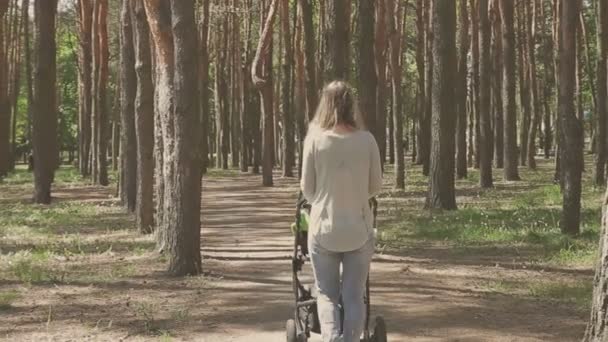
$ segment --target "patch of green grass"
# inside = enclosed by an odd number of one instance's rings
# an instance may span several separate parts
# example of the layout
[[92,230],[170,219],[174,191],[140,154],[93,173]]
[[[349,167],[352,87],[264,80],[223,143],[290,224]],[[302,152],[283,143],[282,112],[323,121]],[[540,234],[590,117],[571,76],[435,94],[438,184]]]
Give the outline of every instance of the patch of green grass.
[[28,284],[45,282],[56,279],[53,273],[48,267],[46,262],[50,256],[48,253],[33,253],[29,251],[21,251],[8,257],[8,270],[11,275],[20,281]]
[[5,310],[7,310],[11,308],[13,303],[21,297],[19,293],[16,291],[4,291],[0,292],[0,311]]
[[214,168],[212,169],[208,169],[206,175],[205,173],[205,177],[212,178],[226,178],[235,177],[239,175],[241,171],[234,169],[226,169],[228,170]]
[[534,298],[545,301],[576,305],[577,309],[587,312],[590,307],[593,289],[593,285],[591,280],[581,280],[573,282],[547,281],[540,280],[532,281],[521,281],[498,279],[500,280],[491,280],[481,286],[485,289],[494,292],[508,295]]

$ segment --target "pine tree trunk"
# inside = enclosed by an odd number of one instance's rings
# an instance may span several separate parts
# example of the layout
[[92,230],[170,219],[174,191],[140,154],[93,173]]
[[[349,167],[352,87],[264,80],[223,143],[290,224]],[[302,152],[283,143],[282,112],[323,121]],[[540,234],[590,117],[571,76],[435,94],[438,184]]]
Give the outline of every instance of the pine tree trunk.
[[502,72],[503,68],[502,33],[498,0],[493,0],[492,4],[493,36],[493,76],[492,95],[493,99],[494,125],[494,162],[496,168],[504,168],[504,122],[502,85],[503,81]]
[[120,157],[121,161],[120,165],[121,199],[129,212],[134,212],[136,208],[137,186],[137,153],[138,149],[135,128],[135,99],[137,92],[138,83],[137,76],[135,72],[135,56],[133,42],[133,27],[131,9],[129,1],[123,0],[121,11],[120,50],[120,120],[121,124],[120,137]]
[[419,140],[421,154],[420,155],[421,163],[423,167],[423,175],[429,176],[432,134],[431,129],[433,98],[434,92],[432,91],[433,81],[433,73],[434,61],[432,53],[433,53],[434,33],[434,28],[431,16],[435,0],[427,0],[424,15],[424,20],[426,27],[425,44],[425,74],[425,88],[424,118],[421,124],[421,129],[422,133]]
[[401,190],[405,189],[405,155],[403,147],[403,116],[402,112],[401,73],[402,67],[401,58],[402,54],[401,43],[402,38],[401,34],[402,6],[399,1],[387,0],[388,19],[390,52],[390,58],[392,93],[392,109],[394,121],[394,139],[393,143],[395,147],[395,188]]
[[469,13],[467,5],[467,0],[460,0],[460,18],[458,75],[457,98],[458,104],[457,111],[456,146],[457,150],[456,155],[456,177],[459,179],[464,179],[468,177],[467,160],[467,107],[466,109],[468,90],[467,92],[468,68],[468,55],[470,43],[469,40]]
[[131,5],[134,39],[133,43],[134,47],[135,67],[137,82],[137,87],[134,106],[134,117],[136,136],[137,153],[136,200],[136,219],[138,230],[144,234],[152,233],[154,223],[154,205],[153,201],[154,189],[154,169],[155,169],[153,152],[154,140],[154,89],[152,79],[152,69],[148,22],[146,17],[143,0],[132,0]]
[[489,188],[493,187],[492,169],[492,155],[493,149],[491,121],[491,54],[490,56],[491,30],[490,21],[488,16],[489,0],[478,0],[478,16],[480,32],[479,38],[480,58],[480,81],[479,96],[480,110],[479,114],[480,122],[480,135],[479,139],[480,143],[480,148],[479,152],[480,156],[480,186],[483,188]]
[[209,10],[210,4],[210,0],[202,0],[201,9],[201,18],[199,32],[199,71],[200,75],[199,80],[200,113],[201,129],[200,143],[201,151],[201,173],[205,174],[209,165],[209,160],[208,156],[209,150],[209,146],[208,142],[209,132],[210,109],[209,104],[209,55],[208,51],[209,29],[210,15]]
[[519,180],[517,142],[517,124],[516,101],[515,54],[514,10],[514,2],[510,0],[500,0],[502,31],[502,41],[504,61],[503,64],[503,72],[504,128],[504,169],[503,171],[504,179],[508,181],[515,181]]
[[607,157],[608,139],[606,135],[608,112],[608,90],[607,88],[608,78],[608,4],[603,1],[598,1],[598,9],[599,23],[597,28],[598,32],[597,43],[598,47],[597,70],[597,112],[596,137],[597,141],[596,152],[596,161],[594,177],[594,182],[596,186],[605,186],[605,169]]
[[536,25],[537,3],[535,0],[533,6],[528,2],[525,4],[527,21],[527,26],[526,33],[528,45],[528,78],[530,82],[530,88],[531,119],[528,136],[527,164],[530,169],[535,170],[536,168],[536,161],[535,159],[537,146],[536,141],[537,132],[539,127],[542,113],[538,98],[538,87],[536,63]]
[[518,56],[519,90],[521,110],[520,121],[520,150],[519,148],[520,165],[525,166],[527,165],[528,144],[528,135],[529,131],[531,114],[530,97],[530,86],[527,59],[527,44],[526,33],[525,6],[525,2],[519,2],[517,6],[518,40]]
[[560,146],[560,158],[561,178],[564,185],[563,190],[563,209],[561,221],[562,232],[571,235],[577,235],[580,230],[580,215],[581,177],[583,162],[583,145],[582,136],[583,128],[581,120],[577,117],[574,99],[575,91],[577,36],[577,25],[580,4],[578,0],[561,0],[561,37],[559,47],[559,94]]
[[358,15],[359,20],[358,25],[359,31],[357,44],[358,60],[358,74],[359,99],[366,126],[374,135],[380,145],[378,132],[380,127],[376,127],[377,109],[376,103],[377,89],[380,86],[376,74],[376,68],[381,62],[376,63],[374,53],[374,49],[369,47],[374,46],[374,15],[372,15],[375,11],[374,1],[368,0],[362,0],[358,2],[358,9],[359,13],[370,13],[370,15]]
[[[349,25],[350,21],[350,1],[344,0],[325,1],[326,11],[326,16],[324,38],[325,50],[323,75],[326,82],[338,79],[343,80],[348,80],[350,71],[349,41],[350,41]],[[376,127],[369,127],[370,131],[374,131]]]
[[168,239],[169,273],[178,276],[199,274],[202,270],[200,248],[200,228],[201,194],[200,155],[197,145],[200,132],[198,105],[198,60],[196,40],[196,35],[191,33],[196,31],[194,0],[171,0],[171,23],[174,47],[173,110],[171,114],[174,122],[175,139],[174,144],[174,162],[175,177],[171,179],[168,218]]
[[[90,176],[90,169],[89,158],[91,143],[91,122],[92,90],[91,86],[92,64],[92,27],[93,7],[91,1],[83,0],[78,0],[79,23],[78,27],[79,41],[79,52],[78,56],[79,60],[79,112],[78,116],[79,120],[79,169],[82,176]],[[26,54],[26,64],[30,64],[28,56]],[[29,39],[27,34],[25,39]]]
[[6,37],[8,32],[3,32],[4,28],[3,21],[8,9],[9,4],[9,0],[1,0],[0,3],[0,179],[8,174],[10,166],[10,112],[8,94],[8,60],[5,59],[6,55],[4,50],[5,46],[5,40],[8,41]]
[[[57,0],[35,0],[35,32],[37,37],[34,47],[34,53],[36,57],[34,85],[33,138],[34,156],[34,203],[49,204],[51,200],[51,187],[54,177],[54,173],[58,165],[57,120],[56,97],[56,60],[55,21],[57,4]],[[0,14],[2,9],[0,4]]]
[[432,12],[432,18],[434,33],[433,55],[434,59],[434,69],[432,81],[433,97],[431,159],[429,192],[427,207],[433,209],[439,209],[452,210],[456,209],[454,178],[455,151],[454,147],[455,129],[455,118],[452,105],[455,94],[456,58],[456,3],[452,0],[435,0]]
[[315,58],[315,39],[313,23],[313,10],[311,0],[298,0],[298,4],[302,19],[302,28],[304,51],[305,78],[306,88],[306,107],[308,122],[313,119],[316,109],[318,100],[317,91],[316,63]]
[[294,60],[291,37],[289,17],[289,0],[281,0],[281,24],[284,42],[283,43],[283,76],[281,88],[282,96],[282,118],[283,128],[282,135],[283,177],[293,177],[293,166],[295,163],[295,157],[294,122],[293,118],[292,93],[293,66]]
[[[374,132],[380,151],[382,166],[385,162],[387,153],[387,139],[386,135],[387,121],[386,99],[387,95],[386,86],[386,74],[385,74],[387,54],[386,19],[387,19],[386,0],[376,1],[376,6],[372,3],[371,5],[375,10],[375,26],[373,30],[375,36],[371,43],[374,45],[374,55],[369,58],[375,59],[375,68],[374,72],[376,77],[375,102],[375,106],[374,111],[376,116],[375,120],[376,132]],[[370,19],[361,18],[365,16],[359,15],[359,21],[373,20],[373,16],[369,15]],[[368,85],[360,85],[362,91]],[[362,12],[360,8],[359,13],[374,13],[374,12]],[[359,23],[359,29],[362,30],[362,23]],[[359,51],[360,55],[368,52]],[[362,49],[369,49],[368,45]]]

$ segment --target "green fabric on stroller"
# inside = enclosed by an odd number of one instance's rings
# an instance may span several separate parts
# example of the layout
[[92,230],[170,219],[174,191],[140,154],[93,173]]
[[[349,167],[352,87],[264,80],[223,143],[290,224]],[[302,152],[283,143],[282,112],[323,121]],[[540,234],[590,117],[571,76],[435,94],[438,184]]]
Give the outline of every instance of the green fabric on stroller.
[[305,210],[301,210],[299,217],[299,222],[296,222],[292,223],[291,228],[292,233],[295,234],[299,231],[300,232],[308,232],[309,224],[310,217],[308,211],[304,209]]

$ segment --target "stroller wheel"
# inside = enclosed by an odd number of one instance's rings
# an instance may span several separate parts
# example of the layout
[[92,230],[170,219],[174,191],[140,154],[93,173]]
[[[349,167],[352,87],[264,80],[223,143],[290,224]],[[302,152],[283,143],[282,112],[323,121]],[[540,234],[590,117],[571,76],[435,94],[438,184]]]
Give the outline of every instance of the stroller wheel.
[[379,316],[377,318],[376,316],[374,331],[372,339],[373,342],[387,342],[387,337],[386,324],[383,318],[384,317]]
[[295,322],[293,319],[289,319],[286,323],[286,341],[289,342],[298,342],[297,337],[297,331]]

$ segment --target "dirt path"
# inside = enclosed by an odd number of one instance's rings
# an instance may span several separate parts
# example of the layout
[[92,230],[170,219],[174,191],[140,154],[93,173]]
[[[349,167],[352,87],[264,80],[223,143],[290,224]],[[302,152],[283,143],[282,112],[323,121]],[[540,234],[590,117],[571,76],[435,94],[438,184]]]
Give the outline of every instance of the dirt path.
[[[490,258],[477,263],[473,260],[446,259],[445,250],[413,250],[401,256],[376,255],[371,270],[373,312],[384,316],[387,321],[390,342],[409,341],[579,341],[584,329],[584,316],[568,307],[523,298],[487,293],[479,285],[493,280],[497,277],[542,277],[551,276],[544,272],[508,269],[494,264]],[[278,179],[275,189],[260,188],[258,178],[248,176],[237,179],[212,179],[205,182],[203,193],[203,252],[206,268],[217,280],[213,286],[214,313],[207,318],[213,328],[204,334],[204,341],[284,342],[284,321],[291,316],[293,303],[289,257],[292,243],[289,227],[294,211],[296,184],[292,181]]]

